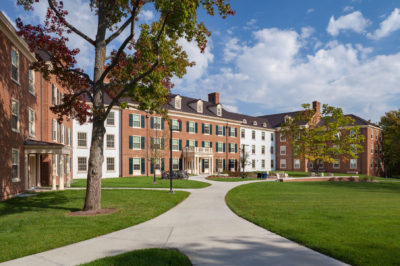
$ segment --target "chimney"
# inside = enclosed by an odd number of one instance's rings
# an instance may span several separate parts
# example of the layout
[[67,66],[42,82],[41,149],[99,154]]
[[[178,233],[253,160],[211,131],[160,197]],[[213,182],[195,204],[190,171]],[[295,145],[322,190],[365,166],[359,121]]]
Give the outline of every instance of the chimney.
[[208,101],[214,104],[219,104],[219,93],[217,92],[212,92],[214,93],[209,93],[208,96]]
[[321,107],[321,103],[317,101],[313,101],[313,108],[316,113],[316,114],[320,114]]

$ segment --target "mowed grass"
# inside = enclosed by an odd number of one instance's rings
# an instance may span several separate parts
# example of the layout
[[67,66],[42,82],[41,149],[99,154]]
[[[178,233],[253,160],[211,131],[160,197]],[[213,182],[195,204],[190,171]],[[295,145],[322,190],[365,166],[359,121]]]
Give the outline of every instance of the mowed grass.
[[82,209],[84,202],[85,190],[71,191],[45,192],[32,197],[22,198],[13,198],[0,203],[0,242],[2,247],[0,251],[0,262],[9,260],[66,245],[122,229],[151,219],[170,209],[186,198],[190,193],[180,191],[170,194],[165,191],[133,190],[102,190],[102,208],[115,208],[119,210],[112,214],[87,217],[72,217],[67,215],[72,211],[77,211]]
[[163,266],[167,265],[174,266],[190,266],[192,265],[190,261],[187,256],[177,250],[163,249],[157,249],[149,249],[137,250],[130,252],[125,253],[115,256],[103,258],[86,264],[81,264],[87,266],[108,266],[112,265],[114,266],[125,265],[146,266],[150,265],[155,266]]
[[[169,188],[170,184],[169,180],[162,179],[160,178],[156,178],[156,184],[153,183],[153,177],[145,176],[138,177],[131,177],[109,178],[102,178],[102,188],[111,187],[109,188],[116,187],[122,187],[145,188]],[[211,185],[210,184],[203,182],[192,180],[181,180],[173,179],[173,188],[203,188]],[[87,183],[86,179],[76,179],[71,183],[71,187],[86,187],[86,183]]]
[[226,195],[226,200],[230,208],[240,216],[266,229],[318,251],[353,265],[400,265],[400,183],[390,182],[368,183],[330,182],[285,183],[264,182],[243,185],[232,190]]
[[261,179],[246,177],[248,178],[234,177],[207,177],[206,179],[214,181],[229,182],[235,182],[250,181],[259,180]]

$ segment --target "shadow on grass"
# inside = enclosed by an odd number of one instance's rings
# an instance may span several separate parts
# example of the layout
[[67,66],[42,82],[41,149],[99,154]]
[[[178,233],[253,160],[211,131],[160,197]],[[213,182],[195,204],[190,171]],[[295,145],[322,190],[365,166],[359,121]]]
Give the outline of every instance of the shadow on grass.
[[[68,196],[63,192],[45,192],[43,193],[39,193],[35,196],[29,197],[17,197],[1,202],[0,203],[0,216],[26,212],[39,210],[40,209],[54,209],[71,211],[76,211],[80,210],[79,208],[60,206],[75,200],[75,197],[74,197]],[[80,197],[76,197],[76,198],[82,198]]]

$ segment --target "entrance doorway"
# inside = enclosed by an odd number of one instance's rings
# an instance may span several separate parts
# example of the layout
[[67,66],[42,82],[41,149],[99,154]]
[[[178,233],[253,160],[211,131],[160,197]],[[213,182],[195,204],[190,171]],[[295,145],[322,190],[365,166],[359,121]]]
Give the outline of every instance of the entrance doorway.
[[209,159],[203,159],[203,167],[202,172],[208,174],[210,173],[209,169],[209,165],[210,165]]
[[36,160],[36,156],[29,156],[29,182],[28,187],[31,188],[36,186],[37,182],[37,177]]

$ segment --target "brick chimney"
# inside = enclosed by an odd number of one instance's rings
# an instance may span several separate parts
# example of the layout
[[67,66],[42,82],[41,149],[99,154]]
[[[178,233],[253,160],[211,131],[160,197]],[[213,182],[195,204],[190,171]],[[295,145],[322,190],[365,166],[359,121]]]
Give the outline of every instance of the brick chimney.
[[211,103],[215,104],[219,104],[219,93],[217,92],[212,92],[214,93],[209,93],[208,96],[208,101]]
[[321,103],[317,101],[313,101],[312,104],[313,104],[313,108],[316,113],[316,114],[320,114],[321,108]]

